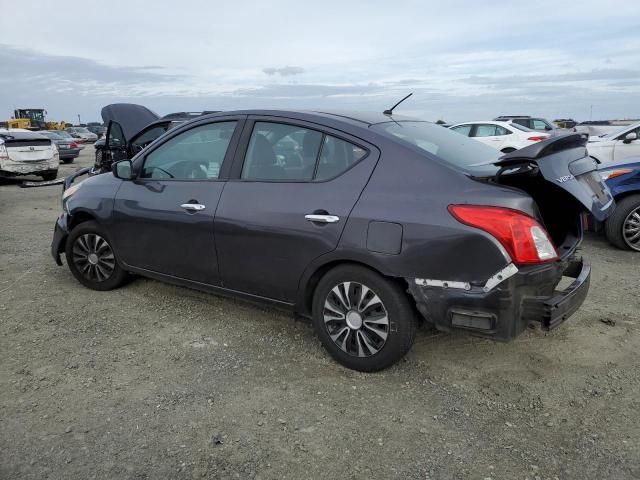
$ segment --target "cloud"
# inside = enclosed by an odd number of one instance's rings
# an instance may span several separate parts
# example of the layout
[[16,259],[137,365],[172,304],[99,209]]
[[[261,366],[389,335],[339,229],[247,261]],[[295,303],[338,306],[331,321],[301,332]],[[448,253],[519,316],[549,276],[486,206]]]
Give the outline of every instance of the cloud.
[[185,79],[183,75],[165,73],[160,66],[112,66],[103,64],[91,59],[69,56],[48,55],[29,49],[23,49],[0,44],[0,63],[5,71],[12,74],[0,76],[0,89],[13,92],[17,88],[24,90],[44,90],[52,93],[69,91],[81,95],[102,95],[119,94],[125,91],[140,93],[148,92],[151,86],[168,85]]
[[285,76],[289,76],[298,75],[304,73],[305,71],[303,68],[294,66],[287,66],[279,68],[271,67],[265,68],[261,71],[270,76],[276,75]]

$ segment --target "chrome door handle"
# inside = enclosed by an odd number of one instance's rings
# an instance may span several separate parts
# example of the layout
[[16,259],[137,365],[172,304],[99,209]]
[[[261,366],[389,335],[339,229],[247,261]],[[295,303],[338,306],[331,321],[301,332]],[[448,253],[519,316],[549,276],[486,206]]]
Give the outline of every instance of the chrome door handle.
[[333,215],[310,214],[305,215],[305,219],[311,222],[318,223],[336,223],[341,219],[337,216]]
[[190,212],[195,212],[204,210],[206,208],[205,205],[200,204],[188,203],[184,203],[186,204],[181,204],[180,207]]

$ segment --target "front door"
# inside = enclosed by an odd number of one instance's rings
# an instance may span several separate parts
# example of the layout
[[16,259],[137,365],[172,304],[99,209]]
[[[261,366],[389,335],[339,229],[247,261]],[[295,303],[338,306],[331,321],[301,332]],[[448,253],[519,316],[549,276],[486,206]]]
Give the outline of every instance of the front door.
[[114,241],[122,260],[128,265],[149,271],[211,285],[219,284],[217,256],[214,240],[214,216],[225,182],[219,178],[220,170],[227,157],[231,158],[239,132],[234,135],[238,122],[234,120],[204,124],[179,132],[142,157],[135,160],[136,180],[125,181],[117,192],[114,205]]
[[287,302],[293,302],[300,279],[306,267],[316,258],[336,248],[349,215],[371,174],[379,156],[378,150],[339,132],[317,130],[317,126],[283,119],[281,124],[272,119],[255,119],[246,126],[240,151],[245,151],[234,162],[235,179],[231,178],[225,186],[215,219],[216,240],[222,283],[225,288]]

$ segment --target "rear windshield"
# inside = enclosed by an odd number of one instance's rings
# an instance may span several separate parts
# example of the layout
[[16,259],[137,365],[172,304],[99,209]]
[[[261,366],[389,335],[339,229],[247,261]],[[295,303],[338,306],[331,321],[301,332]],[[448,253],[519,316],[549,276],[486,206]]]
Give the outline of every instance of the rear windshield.
[[496,167],[491,164],[497,161],[502,153],[478,141],[437,125],[428,122],[408,121],[389,122],[373,125],[373,129],[384,131],[397,139],[402,143],[411,145],[424,152],[428,152],[449,165],[474,175],[490,174],[496,171]]

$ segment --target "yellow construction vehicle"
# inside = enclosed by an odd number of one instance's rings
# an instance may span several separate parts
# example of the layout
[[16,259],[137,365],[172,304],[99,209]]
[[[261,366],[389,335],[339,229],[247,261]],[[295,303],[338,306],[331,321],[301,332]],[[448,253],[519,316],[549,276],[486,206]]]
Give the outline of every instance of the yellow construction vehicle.
[[46,110],[42,109],[15,109],[13,117],[5,122],[9,128],[20,128],[32,130],[64,130],[66,126],[65,121],[57,122],[47,122],[45,118]]

